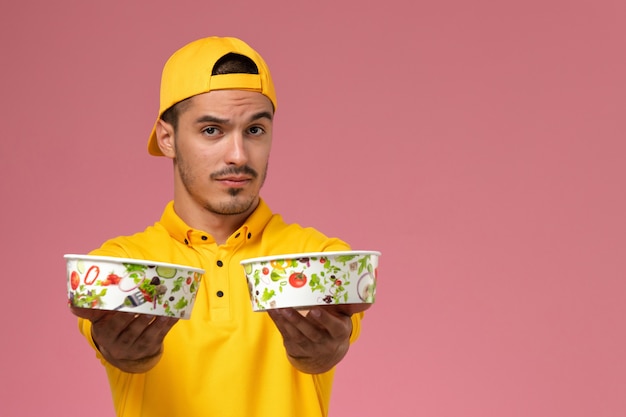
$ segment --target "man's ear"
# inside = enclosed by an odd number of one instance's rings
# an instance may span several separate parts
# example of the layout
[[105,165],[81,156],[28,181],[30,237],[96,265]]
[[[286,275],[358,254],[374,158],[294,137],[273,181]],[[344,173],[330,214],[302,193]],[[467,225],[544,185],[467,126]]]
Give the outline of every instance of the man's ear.
[[156,135],[157,143],[163,155],[170,158],[174,158],[175,154],[175,134],[173,126],[166,122],[161,119],[160,118],[157,122],[155,131]]

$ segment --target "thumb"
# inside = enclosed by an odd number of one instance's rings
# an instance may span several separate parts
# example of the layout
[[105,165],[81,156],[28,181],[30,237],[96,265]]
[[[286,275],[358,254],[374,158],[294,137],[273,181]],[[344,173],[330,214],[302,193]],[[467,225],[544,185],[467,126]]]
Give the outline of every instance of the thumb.
[[74,306],[70,306],[70,310],[75,316],[92,321],[96,321],[106,315],[108,311],[102,310],[76,307]]

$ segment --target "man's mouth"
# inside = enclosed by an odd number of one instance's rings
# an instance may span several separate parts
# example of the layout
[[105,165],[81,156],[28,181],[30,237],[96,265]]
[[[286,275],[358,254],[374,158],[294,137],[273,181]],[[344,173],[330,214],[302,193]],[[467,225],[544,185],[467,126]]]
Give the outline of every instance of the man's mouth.
[[229,167],[220,171],[211,174],[211,179],[219,181],[250,181],[250,180],[258,177],[258,173],[253,169],[246,165],[239,167]]
[[223,177],[215,179],[222,184],[229,187],[239,187],[243,186],[247,184],[252,180],[250,177],[238,176],[229,176],[227,177]]

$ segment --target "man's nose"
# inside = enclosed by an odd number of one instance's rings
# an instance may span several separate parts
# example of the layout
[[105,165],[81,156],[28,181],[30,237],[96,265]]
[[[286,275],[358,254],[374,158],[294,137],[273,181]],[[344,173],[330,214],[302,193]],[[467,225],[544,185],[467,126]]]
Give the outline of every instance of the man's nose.
[[247,152],[245,147],[244,136],[240,133],[232,133],[227,144],[226,159],[227,164],[241,165],[246,164],[248,160]]

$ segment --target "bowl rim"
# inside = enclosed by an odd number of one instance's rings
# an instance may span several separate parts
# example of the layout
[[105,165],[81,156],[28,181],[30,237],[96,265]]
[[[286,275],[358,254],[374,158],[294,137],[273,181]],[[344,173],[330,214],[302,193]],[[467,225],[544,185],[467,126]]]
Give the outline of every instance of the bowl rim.
[[149,266],[167,267],[179,269],[183,269],[188,271],[197,272],[201,274],[205,274],[205,270],[200,268],[179,264],[156,261],[141,259],[127,258],[108,256],[87,255],[81,254],[65,254],[64,257],[67,260],[84,260],[94,262],[105,262],[121,264],[128,263]]
[[264,262],[281,259],[294,259],[305,257],[337,256],[344,255],[370,255],[381,256],[381,252],[370,250],[352,250],[350,251],[339,251],[313,252],[291,253],[274,255],[261,257],[249,258],[240,261],[241,265],[251,264],[252,263]]

